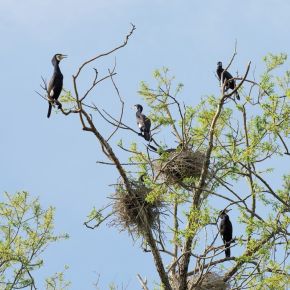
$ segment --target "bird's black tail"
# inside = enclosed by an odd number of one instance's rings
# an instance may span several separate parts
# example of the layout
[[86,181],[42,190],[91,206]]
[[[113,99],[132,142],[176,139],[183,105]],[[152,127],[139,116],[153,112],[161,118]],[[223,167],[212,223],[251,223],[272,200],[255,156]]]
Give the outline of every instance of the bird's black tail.
[[149,144],[147,146],[152,150],[156,152],[157,152],[157,148]]
[[144,132],[144,139],[147,141],[151,141],[151,136],[150,132]]
[[239,100],[240,100],[240,97],[237,91],[236,94],[236,99]]
[[49,101],[49,106],[47,116],[48,119],[50,117],[52,108],[52,105]]
[[230,242],[226,242],[225,245],[225,255],[226,257],[230,257],[231,255],[231,251],[229,247],[230,247]]

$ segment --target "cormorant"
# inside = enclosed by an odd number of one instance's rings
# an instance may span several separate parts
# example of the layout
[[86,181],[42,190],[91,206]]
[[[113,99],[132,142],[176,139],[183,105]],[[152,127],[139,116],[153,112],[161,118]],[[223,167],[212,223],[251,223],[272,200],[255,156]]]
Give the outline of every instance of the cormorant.
[[[225,86],[225,90],[226,92],[229,88],[233,90],[236,88],[236,84],[235,80],[234,80],[232,75],[226,70],[222,67],[222,62],[219,61],[217,64],[217,69],[216,71],[219,79],[220,81],[223,74],[223,78],[222,83],[227,82]],[[236,93],[236,97],[239,101],[240,99],[240,97],[237,91]]]
[[136,115],[137,124],[139,128],[141,133],[138,134],[143,137],[147,141],[151,141],[151,135],[150,131],[151,123],[150,119],[148,118],[143,114],[142,115],[143,107],[139,104],[138,104],[134,106],[136,109],[137,110]]
[[58,105],[58,109],[61,109],[62,106],[58,99],[62,90],[63,82],[63,76],[60,70],[59,65],[59,64],[62,59],[67,57],[66,55],[60,54],[55,54],[52,59],[52,65],[54,66],[54,70],[53,74],[49,83],[47,93],[48,91],[49,106],[47,116],[49,119],[51,112],[52,108],[52,104],[55,103]]
[[230,257],[231,255],[229,246],[230,246],[232,239],[233,229],[232,224],[230,220],[228,214],[227,216],[226,210],[224,210],[220,212],[221,221],[220,224],[220,233],[224,243],[225,247],[225,255],[226,257]]

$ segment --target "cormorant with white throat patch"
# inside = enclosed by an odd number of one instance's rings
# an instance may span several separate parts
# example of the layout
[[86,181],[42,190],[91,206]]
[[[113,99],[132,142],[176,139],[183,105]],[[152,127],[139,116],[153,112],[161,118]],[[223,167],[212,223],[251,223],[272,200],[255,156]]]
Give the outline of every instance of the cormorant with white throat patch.
[[48,119],[50,117],[52,108],[52,104],[56,103],[58,105],[58,109],[61,109],[62,106],[58,99],[62,90],[63,84],[63,76],[60,69],[59,64],[62,59],[67,57],[66,55],[60,54],[55,54],[52,59],[52,64],[54,67],[54,71],[48,86],[47,92],[48,94],[49,106],[47,116]]

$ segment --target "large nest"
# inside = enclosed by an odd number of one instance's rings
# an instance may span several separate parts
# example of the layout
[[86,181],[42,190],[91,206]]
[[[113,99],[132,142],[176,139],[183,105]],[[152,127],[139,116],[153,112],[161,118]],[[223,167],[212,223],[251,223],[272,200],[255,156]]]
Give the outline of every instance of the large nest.
[[194,283],[194,285],[200,278],[200,281],[201,282],[196,284],[199,284],[192,289],[197,290],[225,290],[229,289],[229,285],[228,283],[223,281],[223,275],[221,275],[215,272],[207,272],[202,278],[201,280],[199,275],[193,276],[192,280],[190,281],[189,282],[190,288],[193,283]]
[[[224,276],[215,272],[207,272],[200,277],[200,275],[196,274],[192,277],[188,278],[187,289],[191,289],[193,286],[192,290],[226,290],[230,289],[230,286],[228,282],[224,282],[223,280]],[[171,282],[172,286],[173,289],[177,289],[178,287],[172,278]],[[193,285],[197,284],[194,286]]]
[[186,178],[199,178],[201,174],[203,164],[205,160],[205,154],[199,150],[194,152],[188,149],[183,149],[182,151],[172,150],[168,151],[161,155],[160,159],[155,161],[154,164],[156,174],[158,174],[167,182],[171,184],[179,183]]
[[156,200],[152,203],[145,200],[147,196],[151,190],[145,186],[143,182],[139,181],[131,180],[130,179],[131,195],[127,190],[123,182],[122,181],[117,184],[115,193],[112,198],[113,198],[113,209],[115,216],[111,224],[116,226],[122,230],[127,230],[130,234],[140,236],[148,226],[152,229],[160,232],[160,216],[163,204],[160,200]]

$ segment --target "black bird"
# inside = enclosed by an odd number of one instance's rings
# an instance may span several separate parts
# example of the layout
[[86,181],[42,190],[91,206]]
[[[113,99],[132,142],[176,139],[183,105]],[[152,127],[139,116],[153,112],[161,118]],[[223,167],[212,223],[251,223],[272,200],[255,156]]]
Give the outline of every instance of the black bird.
[[136,109],[137,110],[136,115],[137,124],[139,128],[141,133],[139,135],[143,137],[147,141],[151,141],[151,132],[150,134],[151,122],[149,118],[147,118],[143,113],[142,115],[143,107],[139,104],[138,104],[134,106]]
[[49,119],[51,112],[52,108],[52,104],[55,103],[58,105],[58,109],[61,109],[62,106],[58,99],[62,90],[63,84],[63,76],[60,70],[59,65],[59,64],[62,59],[67,57],[66,55],[60,54],[55,54],[52,59],[52,64],[54,67],[54,71],[48,86],[47,93],[48,93],[49,105],[47,116]]
[[226,257],[230,257],[231,255],[229,246],[230,246],[232,239],[233,229],[232,224],[230,220],[228,214],[227,216],[226,210],[224,210],[220,212],[221,221],[220,224],[220,233],[224,243],[225,247],[225,255]]
[[166,149],[160,148],[162,147],[157,148],[151,145],[148,145],[149,148],[153,151],[159,154],[159,156],[161,156],[165,153],[170,153],[178,151],[176,150],[181,150],[183,146],[183,144],[181,143],[175,148],[170,148]]
[[[236,88],[236,84],[235,80],[234,80],[232,75],[226,70],[222,67],[222,62],[219,61],[217,64],[217,69],[216,71],[219,79],[220,81],[222,76],[223,78],[222,83],[227,82],[225,86],[225,90],[226,92],[229,88],[233,90]],[[236,93],[236,97],[239,101],[240,99],[240,97],[237,91]]]
[[139,176],[138,181],[143,184],[144,184],[144,178],[146,175],[147,174],[143,174]]

